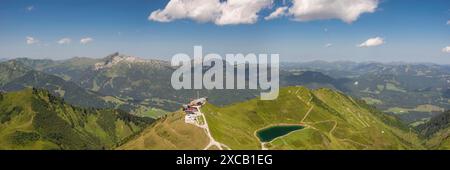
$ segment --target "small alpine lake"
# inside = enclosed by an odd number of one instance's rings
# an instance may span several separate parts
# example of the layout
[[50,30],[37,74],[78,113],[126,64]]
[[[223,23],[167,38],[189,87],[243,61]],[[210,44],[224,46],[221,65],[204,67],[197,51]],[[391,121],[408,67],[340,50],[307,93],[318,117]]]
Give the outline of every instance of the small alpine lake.
[[291,132],[302,129],[305,127],[298,125],[275,125],[257,131],[256,134],[256,135],[262,143],[263,142],[269,142],[273,140],[278,137],[283,136]]

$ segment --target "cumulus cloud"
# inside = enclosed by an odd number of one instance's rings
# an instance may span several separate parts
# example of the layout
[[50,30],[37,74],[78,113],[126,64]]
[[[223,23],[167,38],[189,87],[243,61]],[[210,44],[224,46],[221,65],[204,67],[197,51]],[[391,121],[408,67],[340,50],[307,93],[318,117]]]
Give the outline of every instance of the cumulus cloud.
[[442,52],[446,53],[450,53],[450,46],[448,46],[444,48],[443,47]]
[[339,19],[347,23],[351,23],[357,20],[361,14],[366,13],[374,13],[378,5],[378,0],[292,0],[293,5],[289,8],[289,12],[294,18],[294,20],[303,21],[319,20],[328,19]]
[[69,38],[64,38],[60,39],[57,43],[62,45],[66,44],[70,44],[71,43],[71,39]]
[[[169,22],[180,19],[188,19],[203,23],[210,22],[219,25],[248,24],[252,24],[258,21],[260,11],[271,8],[275,5],[273,0],[170,0],[164,8],[152,12],[147,19],[158,22]],[[280,6],[263,19],[269,20],[287,16],[291,17],[297,21],[305,21],[329,19],[339,19],[347,23],[351,23],[357,20],[363,13],[374,13],[379,4],[379,0],[291,0],[289,3],[284,1]]]
[[26,44],[30,45],[39,43],[39,40],[35,39],[34,37],[28,36],[26,38]]
[[159,9],[154,11],[150,14],[149,19],[150,20],[161,22],[170,22],[174,20],[188,18],[200,22],[205,22],[214,21],[220,14],[220,9],[221,4],[219,0],[170,0],[164,9]]
[[324,47],[328,48],[333,46],[333,44],[329,43],[328,43],[324,45],[326,46]]
[[216,20],[216,24],[220,25],[237,24],[252,24],[257,22],[258,18],[258,14],[262,9],[270,7],[273,3],[273,0],[229,0],[225,2],[222,2],[222,15],[217,19]]
[[446,24],[449,25],[450,25],[450,20],[448,20]]
[[280,7],[278,8],[268,16],[265,17],[265,20],[270,20],[278,18],[286,15],[286,10],[287,12],[288,7]]
[[179,19],[190,19],[199,22],[211,22],[220,25],[245,24],[252,24],[258,21],[258,14],[262,9],[270,7],[273,3],[273,0],[229,0],[225,1],[219,0],[170,0],[164,9],[159,9],[152,12],[148,18],[150,20],[160,22],[170,22]]
[[357,46],[359,47],[372,47],[379,46],[385,43],[383,38],[379,37],[374,37],[376,38],[371,38],[362,43]]
[[93,41],[94,39],[90,37],[85,37],[87,38],[82,38],[80,41],[81,44],[87,44]]

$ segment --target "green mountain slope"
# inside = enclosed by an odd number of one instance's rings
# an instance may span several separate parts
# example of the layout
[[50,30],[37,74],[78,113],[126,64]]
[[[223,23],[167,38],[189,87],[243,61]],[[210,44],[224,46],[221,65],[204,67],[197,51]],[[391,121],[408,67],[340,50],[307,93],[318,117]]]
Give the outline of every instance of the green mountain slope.
[[291,133],[283,137],[276,139],[264,146],[270,149],[422,149],[419,140],[414,133],[410,133],[397,121],[393,118],[374,111],[370,107],[343,94],[329,89],[310,90],[302,87],[288,87],[281,89],[279,99],[272,101],[263,101],[255,99],[245,102],[235,104],[221,108],[210,105],[203,107],[202,111],[206,114],[206,118],[213,136],[216,140],[234,149],[261,149],[261,143],[255,135],[258,130],[269,126],[285,124],[290,125],[294,124],[303,126],[306,128]]
[[3,86],[2,89],[6,91],[14,91],[21,90],[28,87],[42,88],[47,90],[60,97],[64,98],[68,103],[84,107],[105,108],[109,108],[114,107],[114,103],[108,103],[99,95],[84,89],[78,86],[74,83],[66,81],[56,76],[46,74],[41,72],[35,71],[29,71],[24,75],[11,81]]
[[[205,115],[209,128],[214,139],[232,149],[262,149],[262,144],[255,133],[259,130],[276,125],[302,125],[303,129],[295,131],[264,144],[264,148],[273,149],[375,149],[424,149],[415,132],[411,131],[394,117],[385,115],[362,102],[353,99],[341,93],[328,89],[309,90],[303,87],[287,87],[281,89],[279,99],[271,101],[263,101],[255,99],[222,107],[218,107],[211,104],[204,105],[201,110]],[[174,149],[178,148],[187,149],[194,149],[205,148],[207,144],[200,142],[185,142],[192,140],[188,137],[182,135],[197,134],[196,140],[210,140],[203,135],[199,136],[200,133],[206,134],[204,130],[183,122],[184,118],[181,113],[174,113],[166,118],[158,121],[157,125],[149,127],[136,137],[132,139],[119,148],[126,149]]]
[[[105,108],[120,109],[134,114],[152,117],[157,117],[166,113],[166,112],[162,110],[149,108],[145,106],[118,98],[115,96],[109,96],[83,88],[71,81],[67,81],[60,77],[31,69],[30,67],[36,67],[36,69],[40,69],[57,65],[59,62],[48,60],[17,59],[6,62],[0,64],[0,70],[6,71],[1,73],[0,72],[0,77],[3,77],[1,82],[0,89],[7,92],[21,90],[25,88],[42,88],[48,90],[54,95],[64,98],[64,100],[70,104],[82,107],[99,108]],[[77,65],[74,58],[72,61],[72,65]]]
[[0,149],[111,149],[127,138],[138,132],[153,121],[152,119],[136,117],[124,112],[116,110],[94,109],[83,109],[67,104],[61,99],[52,95],[47,90],[26,89],[21,91],[13,92],[0,95]]
[[432,149],[450,149],[450,111],[447,111],[437,116],[432,118],[430,121],[418,126],[417,128],[422,136],[426,139],[425,145],[429,148]]
[[200,128],[190,124],[186,124],[184,121],[184,113],[180,111],[167,115],[158,120],[153,124],[149,127],[144,130],[138,135],[121,146],[117,149],[124,150],[135,150],[137,149],[142,150],[173,149],[195,149],[199,150],[204,148],[208,144],[209,140],[204,131]]

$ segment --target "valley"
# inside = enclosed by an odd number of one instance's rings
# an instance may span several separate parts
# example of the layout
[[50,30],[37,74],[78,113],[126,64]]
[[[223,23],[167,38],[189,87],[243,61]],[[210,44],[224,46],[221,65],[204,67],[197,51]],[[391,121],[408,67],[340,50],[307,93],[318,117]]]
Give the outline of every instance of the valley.
[[[125,127],[120,137],[105,138],[102,131],[97,132],[98,124],[90,127],[83,123],[77,128],[73,122],[68,123],[78,129],[86,129],[86,141],[97,140],[88,144],[77,144],[73,146],[64,146],[41,133],[29,133],[21,127],[31,127],[21,123],[13,126],[8,115],[22,111],[5,103],[5,110],[0,116],[5,120],[0,127],[5,146],[13,148],[41,148],[78,149],[82,148],[105,149],[211,149],[215,150],[242,149],[381,149],[445,149],[448,141],[445,123],[430,132],[422,132],[424,128],[449,109],[448,96],[450,68],[446,66],[418,64],[414,65],[369,63],[330,63],[322,62],[282,64],[280,72],[280,97],[273,101],[258,101],[259,90],[174,90],[170,84],[170,77],[175,68],[166,61],[145,59],[114,53],[104,58],[96,59],[79,57],[66,60],[41,60],[21,58],[0,62],[0,91],[6,96],[32,89],[48,91],[49,95],[59,98],[68,106],[94,110],[109,110],[138,119],[149,120],[137,127],[131,124],[114,126]],[[200,94],[208,97],[208,103],[198,109],[196,121],[185,123],[184,112],[179,111],[182,105]],[[273,132],[266,140],[262,140],[258,132],[280,126],[281,130]],[[11,144],[10,138],[24,138],[33,142],[15,141],[23,145]],[[283,130],[283,126],[293,126],[294,130]],[[33,122],[35,118],[32,116],[25,120]],[[102,136],[101,140],[97,139],[96,135]]]

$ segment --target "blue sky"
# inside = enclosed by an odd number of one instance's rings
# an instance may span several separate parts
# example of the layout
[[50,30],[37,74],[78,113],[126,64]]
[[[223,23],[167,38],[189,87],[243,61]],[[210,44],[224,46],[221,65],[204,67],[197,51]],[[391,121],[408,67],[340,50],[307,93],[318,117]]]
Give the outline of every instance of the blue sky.
[[[176,53],[192,53],[194,45],[202,45],[205,53],[212,52],[221,54],[230,53],[279,53],[282,61],[339,60],[392,62],[390,61],[443,63],[450,64],[450,53],[443,52],[443,48],[450,46],[450,27],[447,23],[450,18],[450,0],[380,0],[374,12],[363,13],[355,20],[349,23],[338,18],[316,19],[305,21],[296,21],[294,16],[286,16],[271,20],[263,19],[277,8],[292,5],[290,1],[276,0],[271,6],[258,11],[258,20],[253,23],[222,25],[212,22],[201,22],[192,18],[175,19],[169,22],[160,22],[148,19],[150,14],[159,9],[164,10],[169,0],[13,0],[0,0],[0,58],[9,58],[20,57],[62,59],[78,56],[93,57],[102,57],[117,51],[121,53],[147,58],[169,59]],[[384,42],[378,46],[361,48],[357,46],[370,38],[380,37]],[[66,37],[72,41],[66,45],[57,42]],[[81,38],[92,38],[93,40],[85,44],[80,43]],[[26,37],[34,38],[28,45]]]

